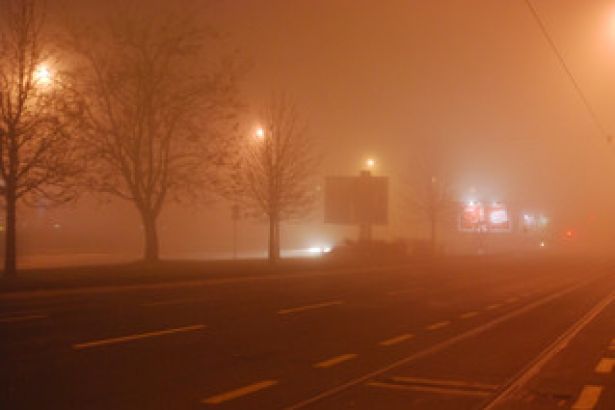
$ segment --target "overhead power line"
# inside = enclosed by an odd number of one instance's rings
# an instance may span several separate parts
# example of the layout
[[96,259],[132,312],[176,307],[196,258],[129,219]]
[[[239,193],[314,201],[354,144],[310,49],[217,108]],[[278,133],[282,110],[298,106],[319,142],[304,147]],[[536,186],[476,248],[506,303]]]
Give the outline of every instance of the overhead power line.
[[604,137],[609,144],[612,140],[612,137],[606,131],[578,83],[552,38],[549,33],[545,25],[541,19],[536,9],[531,2],[531,0],[525,0],[525,2],[541,30],[541,31],[557,58],[564,71],[568,77],[585,107],[591,118],[603,138]]

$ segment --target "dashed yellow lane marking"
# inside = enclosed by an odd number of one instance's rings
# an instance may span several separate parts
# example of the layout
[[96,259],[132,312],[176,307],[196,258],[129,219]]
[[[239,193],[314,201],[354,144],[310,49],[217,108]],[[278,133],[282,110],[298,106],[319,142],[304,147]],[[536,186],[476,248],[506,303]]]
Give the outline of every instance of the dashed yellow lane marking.
[[603,386],[587,385],[583,387],[583,388],[576,402],[572,405],[571,410],[590,410],[594,408],[598,402],[600,396],[602,392]]
[[317,309],[336,305],[340,305],[344,302],[337,300],[336,301],[332,301],[315,304],[302,306],[293,308],[282,309],[277,312],[279,315],[283,315]]
[[380,342],[379,344],[382,346],[390,346],[401,343],[410,339],[414,337],[412,334],[404,334],[399,336],[388,339]]
[[178,333],[200,330],[206,327],[204,325],[193,325],[150,332],[119,337],[98,340],[75,344],[72,347],[77,350],[107,345],[123,343],[147,338]]
[[[525,368],[521,374],[516,376],[506,387],[499,392],[497,396],[488,403],[483,410],[493,410],[501,407],[515,395],[521,388],[525,388],[537,374],[539,374],[546,365],[563,350],[564,350],[577,335],[615,300],[615,289],[595,305],[584,315],[567,329],[550,345],[537,356],[531,365]],[[579,289],[575,286],[567,289]],[[590,396],[593,389],[588,390]],[[581,403],[587,401],[579,399]],[[554,294],[561,294],[561,291]]]
[[265,380],[259,382],[248,385],[228,392],[213,396],[209,398],[202,400],[202,403],[207,404],[215,405],[247,395],[274,386],[279,382],[276,380]]
[[343,354],[314,364],[315,369],[316,368],[328,368],[336,365],[353,359],[357,357],[359,355],[355,354]]
[[590,283],[589,279],[569,287],[562,289],[517,308],[496,318],[492,318],[480,326],[476,326],[469,330],[431,346],[413,353],[400,359],[375,370],[369,372],[358,376],[334,387],[320,392],[303,400],[286,407],[289,410],[294,410],[303,409],[315,403],[328,398],[345,391],[358,385],[363,384],[392,370],[415,362],[421,358],[426,357],[442,351],[461,342],[485,333],[493,328],[534,310],[552,301],[562,297]]
[[430,325],[425,328],[430,331],[440,329],[449,325],[450,325],[451,322],[449,321],[442,321]]
[[0,323],[10,323],[26,321],[42,319],[49,317],[45,315],[21,315],[23,316],[18,316],[6,317],[0,318]]
[[493,304],[488,306],[487,305],[486,310],[494,310],[502,306],[500,305],[502,304]]
[[615,365],[615,358],[602,358],[598,363],[595,368],[595,373],[606,374],[611,373]]
[[460,318],[463,319],[467,319],[478,315],[478,312],[474,311],[470,311],[472,312],[467,312],[460,315]]

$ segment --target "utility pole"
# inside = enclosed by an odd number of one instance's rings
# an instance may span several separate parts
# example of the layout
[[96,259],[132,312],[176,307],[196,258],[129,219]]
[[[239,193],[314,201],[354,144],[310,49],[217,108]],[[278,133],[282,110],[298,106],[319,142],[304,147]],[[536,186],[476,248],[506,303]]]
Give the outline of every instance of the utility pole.
[[[359,241],[366,243],[371,243],[372,239],[372,214],[371,203],[367,202],[370,206],[367,208],[368,212],[364,212],[360,219],[359,228]],[[371,174],[370,170],[363,170],[360,174],[360,179],[361,193],[360,198],[364,201],[371,201],[371,197],[369,195],[369,186],[370,182]]]

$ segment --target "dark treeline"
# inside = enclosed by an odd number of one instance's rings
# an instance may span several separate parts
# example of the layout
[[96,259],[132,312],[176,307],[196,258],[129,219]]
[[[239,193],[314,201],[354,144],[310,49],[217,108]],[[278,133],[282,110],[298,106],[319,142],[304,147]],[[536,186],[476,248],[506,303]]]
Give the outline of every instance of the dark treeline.
[[0,187],[6,219],[5,276],[14,276],[17,270],[17,219],[20,206],[54,206],[77,200],[82,193],[88,192],[103,197],[114,197],[131,202],[140,215],[144,236],[143,260],[151,264],[159,259],[157,220],[168,201],[193,201],[205,203],[204,196],[214,194],[244,205],[247,214],[270,221],[270,257],[273,262],[279,254],[279,224],[283,219],[303,215],[313,202],[315,184],[311,183],[316,167],[312,141],[299,119],[295,105],[286,98],[274,98],[262,109],[262,130],[256,139],[243,119],[249,107],[241,98],[240,81],[246,69],[237,56],[224,50],[215,31],[198,19],[199,14],[188,8],[154,6],[147,1],[118,3],[95,17],[67,15],[60,29],[54,25],[53,34],[46,20],[48,2],[36,0],[3,0],[0,4]]

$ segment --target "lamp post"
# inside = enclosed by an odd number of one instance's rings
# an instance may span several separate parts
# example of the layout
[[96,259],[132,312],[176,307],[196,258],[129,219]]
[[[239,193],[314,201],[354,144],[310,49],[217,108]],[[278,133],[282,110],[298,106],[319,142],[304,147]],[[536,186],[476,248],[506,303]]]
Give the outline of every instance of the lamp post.
[[[365,169],[362,170],[360,174],[360,186],[362,191],[360,195],[363,200],[372,200],[369,197],[369,191],[371,180],[371,171],[375,168],[376,162],[373,158],[368,158],[365,162]],[[370,243],[372,239],[372,234],[371,207],[370,205],[369,210],[365,215],[362,215],[359,227],[359,239],[361,242]]]
[[37,84],[45,87],[51,85],[53,78],[52,74],[49,68],[46,64],[40,64],[36,69],[33,74],[34,79]]
[[265,136],[265,132],[263,128],[261,127],[260,127],[256,129],[255,134],[255,138],[260,141],[264,140]]
[[376,164],[376,161],[372,158],[368,158],[365,162],[367,172],[368,171],[370,171],[374,169]]

